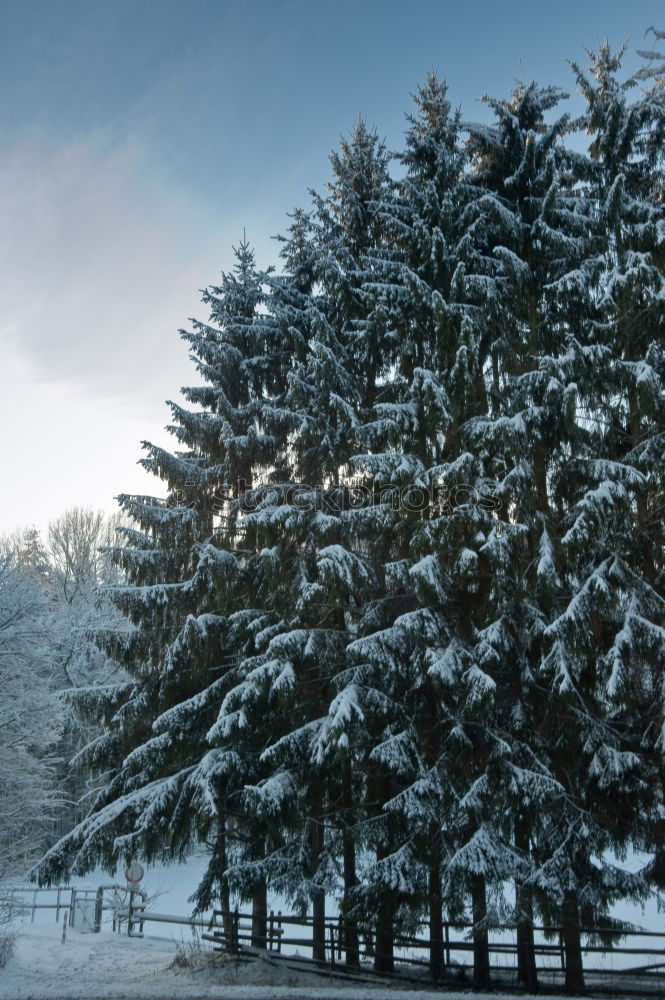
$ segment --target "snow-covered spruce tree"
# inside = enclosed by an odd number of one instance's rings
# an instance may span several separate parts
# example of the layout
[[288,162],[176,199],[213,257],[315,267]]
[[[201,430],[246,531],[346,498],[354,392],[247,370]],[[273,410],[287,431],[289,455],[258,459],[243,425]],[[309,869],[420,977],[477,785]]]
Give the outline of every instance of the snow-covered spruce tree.
[[238,852],[229,871],[230,882],[243,896],[248,886],[269,884],[305,905],[310,893],[301,882],[312,874],[308,859],[309,841],[301,844],[295,831],[302,831],[303,818],[293,792],[302,790],[287,768],[277,772],[265,753],[284,733],[299,715],[295,705],[289,715],[290,665],[279,661],[275,647],[292,626],[293,587],[299,587],[301,550],[305,547],[306,535],[301,497],[304,491],[295,489],[294,452],[291,441],[294,414],[288,402],[289,378],[305,360],[315,308],[311,290],[314,277],[309,242],[310,222],[305,212],[296,211],[282,255],[287,265],[286,275],[267,277],[269,312],[259,321],[262,343],[281,345],[267,370],[257,416],[270,442],[270,462],[252,482],[243,503],[235,506],[241,519],[239,525],[248,556],[247,575],[252,582],[245,600],[262,610],[253,645],[246,656],[239,657],[235,680],[208,735],[214,746],[251,745],[255,768],[247,777],[239,804],[250,814],[262,849]]
[[[593,236],[586,269],[586,322],[576,331],[575,366],[570,372],[576,383],[575,440],[566,464],[550,472],[549,487],[555,519],[548,530],[550,563],[556,570],[555,602],[546,631],[542,676],[549,686],[548,711],[543,717],[550,769],[565,790],[562,810],[544,813],[539,832],[537,881],[544,916],[563,925],[567,956],[566,981],[571,989],[583,984],[579,927],[607,923],[607,907],[616,898],[645,893],[643,877],[628,875],[608,860],[610,849],[620,857],[648,827],[645,791],[657,787],[649,770],[649,746],[654,747],[660,727],[655,663],[662,659],[663,600],[645,573],[653,535],[643,516],[651,482],[662,480],[662,448],[652,446],[658,438],[658,399],[662,399],[662,362],[650,363],[659,354],[657,329],[661,322],[658,213],[653,196],[655,177],[641,154],[653,135],[653,97],[627,105],[626,90],[613,77],[620,63],[604,45],[592,66],[595,85],[577,69],[578,82],[589,104],[582,124],[592,136],[591,163],[581,177]],[[654,456],[642,465],[638,456]]]
[[[590,149],[592,164],[588,194],[596,215],[596,279],[590,290],[597,312],[587,336],[595,361],[582,388],[580,422],[586,440],[578,455],[574,492],[568,482],[559,489],[568,512],[561,523],[561,561],[566,565],[569,597],[549,630],[564,684],[576,700],[574,726],[579,735],[578,768],[567,767],[580,802],[591,801],[582,821],[587,843],[571,863],[570,882],[585,886],[579,904],[585,923],[597,922],[612,896],[640,894],[647,886],[617,870],[612,878],[590,879],[584,868],[592,838],[587,831],[590,816],[601,826],[606,843],[621,859],[630,845],[648,849],[654,860],[643,874],[661,884],[662,737],[663,701],[659,666],[665,649],[662,559],[663,419],[663,250],[662,163],[663,93],[659,86],[629,102],[635,80],[618,80],[622,53],[613,55],[606,43],[592,58],[591,79],[576,66],[577,81],[588,103],[582,124],[592,137]],[[568,739],[571,754],[577,743]]]
[[[582,985],[580,926],[606,917],[609,902],[662,880],[662,695],[659,666],[663,656],[662,443],[662,95],[657,89],[629,108],[608,53],[596,61],[585,124],[594,134],[591,160],[565,151],[566,120],[546,123],[560,96],[553,90],[521,85],[508,101],[492,101],[494,126],[472,126],[466,147],[443,85],[432,75],[416,95],[398,184],[389,181],[385,149],[361,121],[332,158],[333,182],[308,213],[296,211],[283,247],[284,274],[259,274],[244,240],[233,273],[203,294],[213,317],[184,334],[204,384],[183,391],[193,410],[172,404],[178,453],[149,446],[145,464],[168,484],[169,499],[121,497],[132,523],[114,554],[128,581],[110,592],[135,629],[108,633],[103,642],[130,676],[130,682],[80,694],[83,708],[106,717],[105,733],[81,754],[106,779],[85,820],[45,857],[41,878],[130,856],[182,858],[198,839],[210,842],[211,864],[195,899],[200,910],[217,898],[227,910],[230,889],[254,905],[254,944],[264,941],[267,886],[313,913],[315,957],[324,958],[325,894],[338,893],[345,922],[347,962],[357,962],[359,928],[374,937],[377,969],[392,969],[394,933],[429,920],[433,977],[442,970],[442,907],[452,917],[473,916],[474,983],[489,982],[488,926],[509,917],[504,885],[515,883],[519,979],[534,987],[533,916],[564,926],[568,985]],[[647,873],[630,878],[608,859],[633,844],[654,853]]]
[[[317,573],[326,590],[329,620],[348,641],[357,635],[363,604],[373,599],[382,585],[376,575],[378,537],[357,507],[358,494],[348,489],[358,473],[350,460],[359,443],[358,430],[372,410],[381,383],[390,366],[391,346],[386,341],[387,330],[368,324],[367,286],[379,275],[381,258],[388,253],[385,220],[386,205],[391,203],[393,186],[388,176],[386,151],[376,135],[359,119],[348,141],[342,141],[339,153],[332,156],[333,176],[326,199],[317,199],[318,238],[322,259],[322,287],[330,306],[329,327],[336,331],[346,372],[332,401],[336,401],[339,415],[330,414],[341,431],[334,482],[339,481],[340,472],[348,484],[338,495],[342,512],[334,544],[319,548]],[[385,848],[378,848],[370,833],[386,820],[378,818],[381,797],[370,755],[375,742],[370,715],[361,710],[356,689],[347,690],[349,658],[345,655],[337,659],[331,691],[334,695],[322,735],[322,758],[337,764],[332,798],[341,798],[344,891],[342,905],[346,918],[347,947],[353,952],[358,919],[376,935],[375,967],[392,967],[392,889],[381,882],[376,864],[367,864],[369,847],[377,859]],[[360,850],[366,872],[356,872]],[[310,370],[309,380],[316,379],[316,370]],[[331,825],[339,831],[339,820]]]
[[[343,508],[334,545],[319,550],[319,577],[326,585],[329,614],[348,643],[364,632],[367,613],[375,628],[385,584],[381,564],[390,561],[390,523],[396,516],[384,507],[377,520],[374,510],[376,482],[355,464],[353,453],[366,447],[362,427],[375,419],[375,403],[383,397],[395,356],[395,333],[388,325],[370,321],[374,285],[383,280],[385,262],[392,257],[391,235],[385,223],[394,201],[394,187],[388,176],[386,151],[361,120],[337,156],[331,158],[335,176],[325,200],[318,199],[319,239],[324,255],[323,287],[333,309],[329,321],[338,334],[347,373],[343,417],[348,428],[338,455],[338,467],[359,490],[344,489],[339,495]],[[394,921],[399,900],[395,879],[405,881],[383,861],[391,855],[395,821],[383,811],[383,804],[393,796],[388,787],[390,777],[375,752],[385,727],[378,704],[391,696],[381,678],[369,675],[357,685],[356,656],[351,647],[337,665],[325,737],[325,757],[341,764],[339,783],[343,820],[344,911],[347,915],[347,935],[352,940],[357,919],[374,933],[376,969],[392,969]]]
[[[474,922],[474,982],[484,986],[489,976],[487,888],[498,898],[507,877],[524,881],[529,869],[528,854],[516,843],[508,801],[518,809],[528,787],[534,815],[557,786],[535,754],[527,725],[515,726],[527,700],[534,614],[525,580],[524,537],[529,531],[537,549],[543,532],[531,479],[554,444],[544,437],[551,418],[538,397],[551,380],[549,371],[528,382],[544,346],[532,340],[541,319],[533,310],[545,307],[545,285],[570,269],[570,243],[578,243],[582,226],[558,196],[554,146],[560,139],[562,124],[549,131],[543,125],[544,112],[554,103],[552,92],[526,87],[509,103],[496,102],[497,128],[473,131],[470,149],[476,161],[470,185],[458,145],[459,121],[450,112],[444,88],[432,77],[416,97],[420,112],[407,136],[407,172],[399,201],[388,214],[391,236],[399,249],[372,288],[375,299],[370,321],[393,330],[393,352],[370,420],[361,428],[368,453],[357,459],[383,488],[399,489],[397,512],[388,512],[390,543],[383,577],[397,583],[399,602],[378,604],[370,627],[351,647],[364,671],[376,670],[385,706],[400,707],[394,716],[384,715],[385,732],[374,755],[387,769],[392,792],[380,811],[410,822],[407,843],[394,842],[377,868],[395,876],[413,842],[414,820],[421,843],[417,861],[427,859],[433,970],[440,966],[440,895],[455,915],[468,894]],[[534,441],[525,440],[523,413],[533,417]],[[491,483],[504,506],[497,520]],[[370,512],[378,536],[381,504]],[[401,871],[418,872],[414,863],[401,865]],[[525,980],[533,964],[521,962]]]
[[456,419],[473,396],[457,370],[457,392],[449,395],[456,354],[467,346],[460,343],[463,311],[450,290],[459,262],[463,192],[458,116],[451,114],[445,87],[432,75],[416,96],[418,116],[410,119],[403,160],[408,170],[395,198],[381,206],[385,232],[365,287],[369,316],[363,327],[383,349],[382,366],[375,379],[375,390],[357,434],[359,449],[353,463],[372,502],[352,515],[359,536],[382,540],[371,550],[373,569],[382,588],[357,621],[351,652],[354,666],[348,689],[378,693],[360,701],[372,735],[368,773],[372,785],[373,817],[369,827],[378,860],[368,878],[374,896],[386,896],[382,907],[384,950],[388,949],[393,921],[420,918],[420,900],[428,900],[433,976],[441,975],[442,958],[441,863],[444,791],[441,746],[444,727],[435,682],[428,672],[430,648],[447,632],[440,601],[447,581],[439,556],[443,508],[436,503],[441,461],[455,454]]
[[82,751],[81,758],[104,773],[106,782],[92,803],[87,817],[48,853],[37,871],[40,879],[54,879],[69,871],[82,873],[99,863],[113,871],[118,860],[140,854],[145,860],[183,858],[196,842],[207,841],[211,851],[209,868],[194,898],[199,909],[207,908],[216,897],[228,910],[228,829],[256,844],[250,820],[237,809],[232,821],[226,817],[229,799],[251,777],[252,757],[241,748],[211,748],[206,738],[226,691],[232,685],[237,658],[247,646],[251,653],[261,611],[252,611],[242,543],[237,525],[237,499],[262,463],[264,445],[255,411],[266,369],[273,367],[262,340],[258,347],[253,332],[263,276],[257,272],[250,248],[244,240],[236,251],[236,269],[203,295],[212,312],[209,324],[194,322],[192,331],[183,333],[204,383],[182,391],[195,410],[171,404],[175,422],[170,429],[187,450],[172,453],[148,444],[143,464],[168,484],[167,500],[121,495],[120,503],[133,525],[120,529],[126,544],[113,549],[113,556],[126,575],[127,584],[110,588],[111,597],[136,626],[130,634],[113,632],[102,637],[106,647],[129,674],[129,683],[81,693],[81,709],[105,718],[105,733]]
[[[476,218],[474,240],[480,274],[486,276],[491,292],[484,304],[482,357],[489,403],[487,414],[471,418],[460,432],[466,449],[480,461],[483,475],[495,483],[495,496],[502,502],[499,517],[476,550],[480,580],[488,581],[476,626],[475,657],[492,682],[492,707],[474,757],[476,770],[469,800],[486,831],[488,824],[495,834],[493,853],[486,854],[487,872],[480,851],[469,851],[469,859],[495,887],[509,872],[516,885],[519,977],[534,986],[533,935],[533,855],[539,817],[550,813],[561,790],[539,731],[544,701],[538,676],[547,650],[542,634],[551,620],[557,566],[551,556],[552,538],[558,536],[550,493],[553,475],[571,475],[567,461],[578,437],[574,419],[576,347],[572,338],[582,316],[583,260],[587,251],[585,207],[572,188],[571,159],[562,146],[566,118],[546,124],[546,115],[561,99],[556,90],[520,85],[508,101],[489,100],[497,121],[491,128],[472,128],[469,143],[478,197],[470,210]],[[481,888],[473,923],[483,916]]]
[[[514,800],[510,811],[516,848],[524,852],[531,846],[531,867],[518,890],[518,906],[529,908],[532,888],[543,917],[563,926],[567,958],[566,979],[572,989],[583,983],[579,924],[605,918],[611,900],[640,886],[608,860],[607,849],[624,849],[640,799],[637,775],[638,756],[625,743],[625,727],[608,698],[606,656],[601,634],[605,624],[610,631],[619,587],[608,603],[611,584],[608,575],[622,530],[615,492],[626,498],[638,480],[627,470],[607,466],[605,440],[596,433],[596,421],[613,380],[606,367],[612,354],[606,335],[604,290],[592,301],[588,289],[608,287],[594,248],[607,223],[575,186],[566,191],[565,159],[543,156],[554,132],[543,129],[542,108],[527,89],[502,113],[504,136],[516,138],[525,152],[510,163],[511,141],[493,153],[496,138],[484,131],[476,136],[476,162],[486,178],[482,185],[498,192],[502,208],[511,210],[510,226],[492,238],[498,260],[495,326],[500,362],[494,366],[502,398],[495,420],[474,422],[487,454],[487,470],[506,485],[507,535],[518,541],[505,565],[509,568],[500,589],[505,610],[502,623],[511,663],[521,667],[521,676],[507,676],[501,690],[513,689],[512,724],[503,729],[514,749],[521,744],[544,770],[541,781],[531,785],[541,794],[525,806]],[[585,514],[604,506],[604,515],[594,520],[595,534],[575,539]],[[579,159],[569,161],[570,182],[587,181],[589,167]],[[602,762],[613,760],[623,769],[610,790],[609,775]],[[600,480],[621,479],[604,490]],[[499,565],[491,572],[495,582],[501,579]]]
[[357,962],[357,935],[350,902],[357,883],[354,830],[357,761],[352,746],[337,743],[341,703],[337,698],[338,677],[344,672],[348,624],[345,613],[360,602],[373,576],[345,545],[343,514],[350,497],[342,482],[352,447],[357,411],[367,396],[368,369],[359,362],[360,341],[356,323],[364,311],[361,291],[364,256],[378,233],[374,214],[388,184],[385,151],[361,121],[331,159],[334,175],[327,198],[316,198],[311,217],[298,211],[282,252],[287,273],[271,281],[270,323],[289,330],[295,344],[284,394],[266,402],[266,419],[286,419],[289,431],[286,452],[277,465],[289,476],[258,497],[258,509],[244,518],[271,581],[271,604],[280,621],[271,632],[266,632],[263,658],[246,662],[247,674],[225,702],[217,731],[228,734],[242,718],[268,717],[278,725],[262,755],[273,771],[259,787],[246,789],[258,809],[278,817],[282,838],[266,863],[272,885],[304,908],[310,898],[313,910],[315,957],[324,957],[325,890],[337,890],[337,856],[342,852],[342,911],[346,918],[347,962]]
[[[485,590],[478,580],[478,545],[491,530],[494,504],[475,454],[465,446],[460,431],[470,419],[486,414],[488,402],[484,373],[486,350],[481,319],[487,291],[486,276],[477,270],[475,230],[478,221],[471,209],[478,192],[469,183],[468,152],[460,146],[460,115],[451,110],[444,87],[432,75],[416,96],[419,116],[411,120],[403,160],[409,168],[402,188],[408,211],[405,237],[407,308],[399,329],[418,366],[407,396],[416,420],[410,443],[420,467],[413,486],[425,486],[430,508],[413,522],[409,553],[412,563],[409,573],[417,602],[436,611],[438,632],[421,638],[425,654],[420,684],[413,684],[421,700],[414,713],[432,789],[428,800],[437,806],[422,839],[429,845],[429,907],[432,973],[436,978],[441,959],[441,900],[451,916],[460,913],[465,894],[469,897],[474,924],[474,984],[487,984],[489,959],[483,921],[485,913],[484,888],[475,864],[469,874],[465,860],[466,841],[477,836],[492,841],[491,827],[479,824],[479,817],[462,805],[475,780],[473,761],[481,756],[477,736],[489,723],[489,679],[473,649],[474,627],[482,627]],[[408,350],[403,348],[402,373],[409,375]],[[416,787],[416,798],[424,796],[422,777]],[[498,858],[506,849],[501,843],[493,851]],[[407,434],[402,447],[410,447]]]
[[662,329],[664,314],[665,248],[663,196],[665,180],[662,137],[665,126],[665,94],[661,80],[630,103],[627,96],[637,85],[637,78],[618,79],[624,49],[613,55],[606,42],[596,54],[591,54],[591,80],[575,65],[578,82],[587,102],[587,113],[581,123],[592,137],[590,152],[594,167],[589,193],[602,224],[602,241],[598,240],[598,278],[596,292],[600,314],[593,334],[606,346],[606,364],[599,374],[598,415],[605,429],[604,444],[608,459],[630,468],[633,489],[624,494],[631,506],[635,541],[632,565],[636,572],[662,596],[663,554],[662,508],[663,456],[663,391],[664,355]]

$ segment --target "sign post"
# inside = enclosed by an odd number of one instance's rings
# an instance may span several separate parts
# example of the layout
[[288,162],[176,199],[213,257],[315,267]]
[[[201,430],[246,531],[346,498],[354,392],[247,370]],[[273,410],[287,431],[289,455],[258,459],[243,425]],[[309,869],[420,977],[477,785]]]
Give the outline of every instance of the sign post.
[[139,884],[145,874],[142,866],[137,861],[132,861],[125,870],[124,874],[127,881],[127,886],[132,892],[139,888]]
[[125,870],[125,876],[130,894],[128,910],[128,936],[133,936],[134,922],[134,902],[135,894],[139,887],[140,882],[144,875],[144,869],[138,862],[132,861]]

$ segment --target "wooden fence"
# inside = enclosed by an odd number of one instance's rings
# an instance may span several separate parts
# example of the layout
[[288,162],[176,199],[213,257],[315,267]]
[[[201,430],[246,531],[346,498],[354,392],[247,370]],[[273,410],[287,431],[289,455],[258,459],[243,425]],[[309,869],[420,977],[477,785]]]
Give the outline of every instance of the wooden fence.
[[[271,910],[266,918],[265,935],[252,930],[252,914],[235,911],[214,910],[206,932],[200,935],[221,950],[237,954],[247,948],[260,948],[277,955],[283,954],[283,949],[307,951],[313,955],[315,946],[312,917],[288,916]],[[585,956],[609,958],[611,965],[585,964],[585,973],[592,977],[604,976],[617,977],[645,974],[665,987],[665,933],[636,930],[624,931],[605,928],[584,928],[582,951]],[[565,974],[565,952],[562,932],[559,928],[535,926],[534,952],[538,974],[555,982]],[[446,974],[463,977],[465,968],[470,972],[473,958],[472,925],[444,923],[443,951]],[[493,970],[505,975],[517,970],[516,928],[510,924],[491,928],[489,946]],[[427,936],[396,934],[394,938],[394,958],[396,965],[428,969],[431,941]],[[325,963],[332,967],[346,964],[344,922],[340,916],[325,921]],[[360,929],[359,956],[362,963],[372,963],[376,957],[373,935]]]
[[[120,885],[104,885],[96,888],[63,886],[48,890],[25,887],[3,889],[33,921],[37,910],[53,910],[56,922],[64,911],[72,923],[88,930],[101,931],[103,911],[112,911],[113,928],[141,937],[144,923],[156,922],[185,925],[197,930],[217,948],[236,955],[249,950],[264,950],[276,957],[293,957],[296,950],[302,958],[315,957],[314,920],[310,917],[292,916],[271,910],[263,921],[253,923],[251,913],[215,910],[210,919],[156,913],[146,906],[144,893],[130,893]],[[639,996],[656,993],[665,997],[665,932],[601,927],[582,930],[586,981],[599,987],[629,989],[629,979],[634,981],[631,988]],[[468,983],[473,962],[472,924],[443,924],[443,979]],[[562,984],[565,974],[565,951],[559,928],[536,926],[534,951],[539,979],[556,987]],[[493,981],[503,984],[515,984],[517,961],[516,927],[507,925],[490,928],[489,945]],[[410,966],[420,979],[429,970],[431,940],[424,934],[396,934],[394,938],[394,960],[403,977]],[[318,966],[347,968],[344,919],[334,916],[325,920],[325,962],[319,961]],[[360,927],[357,955],[365,970],[376,961],[376,943],[371,932]]]

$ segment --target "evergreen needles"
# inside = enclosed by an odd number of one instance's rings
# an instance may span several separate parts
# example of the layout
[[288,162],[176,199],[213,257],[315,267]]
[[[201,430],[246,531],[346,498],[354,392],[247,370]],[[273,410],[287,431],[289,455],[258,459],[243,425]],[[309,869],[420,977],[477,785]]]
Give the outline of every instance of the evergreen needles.
[[[619,898],[642,899],[663,881],[663,669],[665,663],[663,530],[665,235],[662,140],[665,104],[661,82],[635,94],[636,80],[619,80],[621,58],[602,46],[587,73],[574,67],[588,110],[580,123],[554,113],[564,95],[550,88],[519,84],[508,100],[487,99],[496,119],[490,127],[462,123],[435,74],[417,92],[395,181],[385,148],[361,120],[331,159],[333,176],[327,192],[294,214],[282,247],[283,273],[260,272],[244,237],[232,272],[203,294],[211,319],[182,334],[205,384],[183,390],[191,410],[172,403],[172,432],[183,450],[171,453],[147,444],[144,464],[168,485],[169,498],[120,497],[129,524],[114,554],[128,581],[111,592],[136,631],[100,639],[133,679],[107,695],[105,733],[86,750],[88,762],[109,775],[86,819],[49,852],[38,871],[42,880],[139,854],[144,859],[185,857],[198,841],[210,846],[210,869],[193,897],[199,910],[237,896],[253,902],[255,944],[265,939],[268,889],[313,912],[315,957],[325,957],[325,897],[335,896],[345,920],[346,962],[357,964],[359,935],[373,935],[377,969],[392,969],[394,934],[428,923],[433,976],[443,974],[442,916],[473,918],[474,985],[489,983],[488,927],[516,923],[520,980],[535,987],[534,921],[563,928],[568,987],[583,985],[580,927],[599,925]],[[591,138],[588,156],[571,151],[565,138],[582,126]],[[644,852],[643,870],[630,875],[620,863],[630,849]]]

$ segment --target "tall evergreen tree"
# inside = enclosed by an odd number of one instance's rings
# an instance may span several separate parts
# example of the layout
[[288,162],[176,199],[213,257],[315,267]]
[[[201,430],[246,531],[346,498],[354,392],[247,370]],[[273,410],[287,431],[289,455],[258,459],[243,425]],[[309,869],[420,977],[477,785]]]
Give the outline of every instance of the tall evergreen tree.
[[[519,981],[535,988],[534,919],[563,927],[568,987],[583,986],[581,927],[608,918],[610,903],[663,882],[663,611],[663,268],[662,87],[627,102],[634,81],[616,82],[621,60],[605,47],[593,58],[592,79],[575,68],[589,107],[582,123],[593,139],[588,157],[565,149],[569,121],[553,117],[562,95],[554,89],[520,84],[507,101],[487,100],[496,118],[492,126],[463,125],[434,73],[416,93],[397,182],[390,179],[386,149],[361,120],[331,159],[333,180],[308,211],[296,210],[282,246],[283,273],[259,273],[246,241],[237,248],[235,270],[203,294],[212,318],[183,333],[204,384],[183,390],[189,408],[171,403],[177,452],[148,445],[144,464],[168,485],[169,498],[120,497],[133,522],[113,554],[128,580],[110,591],[135,628],[102,639],[130,676],[129,682],[81,695],[84,709],[106,715],[106,731],[82,756],[107,776],[87,818],[44,858],[42,878],[131,856],[181,858],[202,838],[212,847],[209,869],[195,896],[201,910],[217,897],[228,910],[230,890],[254,904],[253,943],[265,943],[268,887],[313,913],[314,958],[324,959],[326,895],[337,894],[345,925],[347,962],[358,963],[360,929],[374,938],[376,969],[392,970],[395,932],[429,923],[431,975],[443,975],[443,916],[473,919],[474,985],[490,983],[489,927],[512,917],[516,921]],[[610,859],[633,846],[652,853],[647,870],[632,877]]]
[[[568,674],[565,686],[582,698],[583,714],[576,708],[575,728],[580,736],[577,778],[581,801],[589,801],[581,819],[589,851],[588,816],[594,817],[606,845],[621,857],[632,843],[657,849],[658,840],[644,821],[649,812],[642,792],[662,788],[648,762],[659,768],[658,737],[662,707],[656,663],[662,660],[664,611],[662,586],[657,579],[663,556],[657,521],[649,512],[657,506],[662,478],[662,404],[663,400],[662,313],[662,162],[655,139],[662,127],[663,99],[660,90],[645,93],[631,104],[627,98],[636,81],[617,79],[623,53],[613,54],[605,43],[592,58],[591,79],[575,66],[578,83],[588,103],[582,124],[592,137],[590,181],[587,194],[597,220],[592,301],[596,313],[586,335],[593,361],[581,383],[584,410],[580,420],[585,436],[577,452],[576,490],[565,497],[567,512],[562,521],[561,550],[572,599],[549,628],[557,654]],[[589,919],[597,919],[613,897],[643,893],[645,885],[618,872],[602,886],[579,870],[586,851],[580,848],[572,867],[586,888],[579,902]]]
[[243,608],[246,590],[245,553],[238,549],[237,497],[246,486],[251,465],[262,466],[264,445],[256,412],[265,370],[271,366],[253,339],[253,324],[263,291],[249,245],[244,240],[237,249],[235,270],[203,295],[212,312],[210,323],[194,322],[192,331],[182,333],[205,384],[183,390],[185,397],[197,407],[191,411],[171,403],[175,423],[169,429],[188,450],[172,453],[147,443],[143,464],[168,484],[167,500],[121,495],[120,504],[135,526],[121,528],[126,544],[111,550],[128,583],[110,588],[112,599],[136,626],[132,633],[101,635],[102,643],[126,669],[130,681],[107,689],[82,692],[81,709],[106,719],[106,732],[81,752],[82,759],[105,774],[106,782],[93,801],[87,818],[47,854],[40,868],[40,877],[53,879],[69,871],[83,872],[99,863],[113,871],[118,860],[139,853],[145,859],[185,857],[196,841],[207,840],[211,848],[210,867],[195,897],[198,908],[206,908],[216,896],[228,910],[227,866],[227,800],[246,780],[245,768],[252,764],[241,752],[211,749],[206,737],[225,691],[230,685],[238,650],[253,643],[253,627],[259,615]]
[[[312,899],[316,958],[324,957],[325,889],[334,890],[330,859],[332,845],[341,841],[343,857],[342,909],[346,917],[348,956],[357,953],[357,934],[351,914],[351,893],[357,882],[354,839],[348,831],[353,805],[353,760],[336,741],[340,711],[336,678],[343,673],[348,632],[345,609],[356,606],[373,577],[346,543],[343,513],[349,493],[340,483],[352,449],[358,410],[367,398],[366,380],[373,367],[361,366],[358,355],[364,349],[356,326],[363,313],[362,274],[377,231],[377,205],[388,184],[385,151],[361,121],[331,160],[334,177],[327,197],[316,197],[312,216],[298,211],[282,252],[287,273],[271,282],[269,323],[289,333],[293,346],[281,392],[264,403],[287,426],[288,438],[279,468],[290,475],[258,498],[258,509],[244,518],[255,534],[258,555],[269,567],[276,624],[267,639],[262,660],[248,661],[243,679],[224,704],[220,726],[225,728],[224,713],[236,719],[238,711],[270,714],[278,726],[262,756],[273,771],[252,794],[281,820],[282,839],[266,862],[272,882],[302,905]],[[287,788],[298,790],[297,809],[283,797]]]

